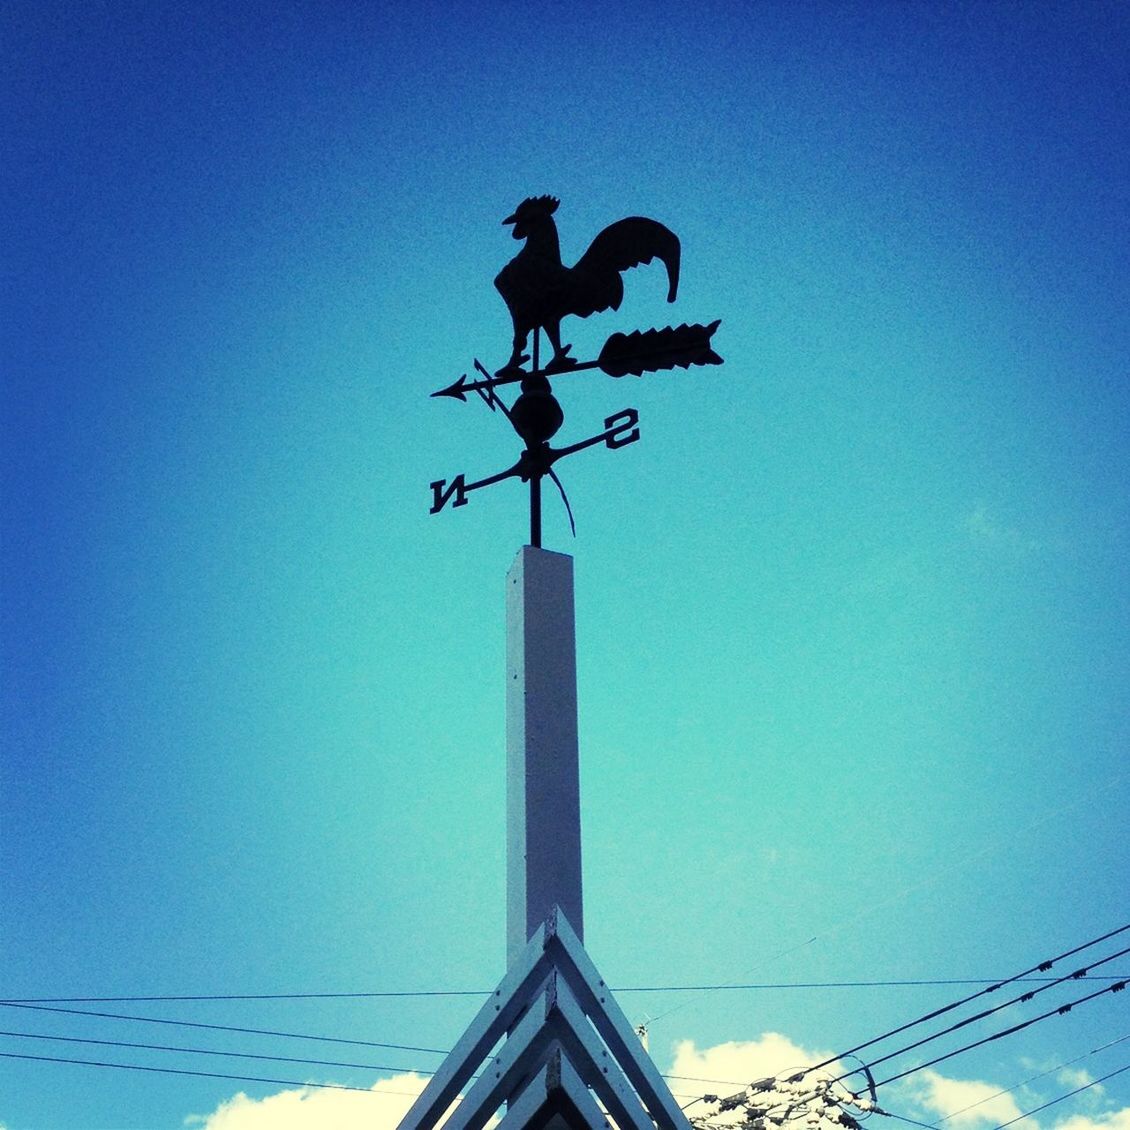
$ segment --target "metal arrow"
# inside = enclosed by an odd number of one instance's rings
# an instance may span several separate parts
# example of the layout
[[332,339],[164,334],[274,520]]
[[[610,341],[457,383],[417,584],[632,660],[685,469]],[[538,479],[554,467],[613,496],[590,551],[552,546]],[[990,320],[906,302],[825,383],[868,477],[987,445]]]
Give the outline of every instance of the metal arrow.
[[607,340],[598,358],[564,367],[535,368],[531,371],[503,369],[492,377],[476,358],[475,366],[484,378],[469,382],[465,373],[450,385],[432,393],[431,397],[448,397],[465,402],[467,392],[480,393],[492,408],[500,402],[494,397],[494,403],[483,394],[499,386],[540,378],[555,377],[597,368],[614,377],[681,367],[722,364],[722,358],[713,351],[711,339],[721,320],[716,320],[708,325],[694,324],[614,334]]

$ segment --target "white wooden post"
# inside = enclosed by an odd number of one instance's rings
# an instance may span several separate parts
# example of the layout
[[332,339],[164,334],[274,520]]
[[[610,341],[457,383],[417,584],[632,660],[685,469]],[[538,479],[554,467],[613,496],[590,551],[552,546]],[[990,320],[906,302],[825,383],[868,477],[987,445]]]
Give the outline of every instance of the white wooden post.
[[573,567],[572,557],[526,545],[519,552],[507,576],[507,961],[512,963],[556,906],[560,907],[583,942],[582,888]]
[[441,1122],[452,1130],[482,1130],[506,1106],[497,1130],[567,1130],[571,1127],[607,1130],[609,1117],[622,1130],[693,1130],[583,947],[573,558],[527,545],[518,554],[507,577],[507,974],[401,1122],[398,1130],[435,1130]]

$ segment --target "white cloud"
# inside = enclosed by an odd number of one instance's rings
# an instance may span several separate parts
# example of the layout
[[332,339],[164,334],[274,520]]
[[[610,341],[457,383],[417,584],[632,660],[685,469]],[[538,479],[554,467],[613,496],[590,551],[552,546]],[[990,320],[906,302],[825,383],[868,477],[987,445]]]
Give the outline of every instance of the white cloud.
[[376,1082],[368,1092],[344,1091],[306,1087],[284,1091],[257,1101],[241,1093],[224,1102],[211,1115],[191,1115],[185,1121],[185,1126],[207,1130],[394,1130],[428,1080],[416,1074],[405,1074]]
[[[210,1115],[191,1115],[184,1124],[192,1130],[394,1130],[428,1080],[413,1073],[378,1081],[369,1092],[338,1091],[303,1087],[284,1091],[263,1099],[253,1099],[241,1093],[224,1102]],[[672,1074],[722,1081],[708,1084],[674,1079],[672,1089],[691,1098],[710,1092],[728,1096],[752,1081],[807,1066],[827,1058],[829,1053],[806,1051],[778,1033],[768,1033],[753,1042],[732,1042],[700,1050],[690,1040],[678,1043]]]
[[[781,1034],[770,1032],[753,1041],[733,1041],[699,1050],[693,1041],[681,1041],[676,1044],[670,1084],[681,1106],[693,1099],[712,1094],[723,1098],[741,1091],[747,1084],[774,1076],[783,1077],[800,1069],[828,1059],[831,1054],[803,1049]],[[688,1108],[688,1114],[709,1114],[717,1108],[711,1104],[701,1104]],[[717,1116],[717,1122],[740,1121],[741,1111]],[[828,1073],[835,1072],[835,1064],[829,1065]]]
[[1085,1069],[1065,1067],[1057,1073],[1056,1077],[1058,1082],[1072,1089],[1080,1087],[1089,1086],[1093,1095],[1097,1096],[1103,1093],[1101,1085],[1092,1085],[1093,1076]]
[[914,1080],[907,1088],[921,1105],[937,1115],[946,1117],[953,1127],[970,1126],[980,1122],[1002,1123],[1018,1117],[1022,1114],[1012,1094],[1001,1094],[1001,1086],[979,1081],[951,1079],[931,1070],[924,1070],[914,1076]]
[[673,1075],[737,1082],[740,1086],[753,1080],[813,1064],[828,1058],[831,1053],[807,1051],[779,1033],[770,1032],[753,1041],[733,1041],[699,1050],[691,1039],[676,1043],[674,1063],[671,1070]]
[[[184,1125],[192,1130],[394,1130],[429,1080],[413,1073],[376,1081],[368,1092],[338,1091],[305,1087],[284,1091],[263,1099],[252,1099],[242,1092],[225,1101],[210,1115],[190,1115]],[[724,1097],[740,1092],[750,1083],[776,1077],[776,1096],[789,1095],[788,1075],[829,1058],[832,1053],[804,1048],[779,1033],[769,1032],[752,1041],[733,1041],[700,1049],[690,1039],[675,1044],[670,1084],[680,1106],[708,1094]],[[1000,1086],[982,1081],[951,1079],[927,1068],[903,1084],[904,1092],[935,1118],[946,1117],[950,1130],[1010,1122],[1023,1114],[1012,1094],[1000,1093]],[[1042,1125],[1051,1130],[1130,1130],[1130,1106],[1103,1114],[1075,1115]],[[712,1123],[738,1122],[744,1117],[741,1109],[719,1115],[717,1105],[698,1102],[687,1110],[688,1115],[710,1115]],[[843,1130],[821,1111],[812,1109],[803,1130]],[[1059,1071],[1060,1081],[1079,1087],[1092,1081],[1086,1071]],[[1025,1118],[1016,1123],[1017,1130],[1038,1130],[1036,1118]],[[834,1062],[818,1074],[826,1078],[842,1069]],[[808,1091],[815,1076],[791,1088],[798,1093]],[[825,1113],[833,1115],[839,1108],[833,1107]]]
[[1075,1115],[1054,1124],[1054,1130],[1130,1130],[1130,1107],[1124,1107],[1118,1110],[1095,1116]]

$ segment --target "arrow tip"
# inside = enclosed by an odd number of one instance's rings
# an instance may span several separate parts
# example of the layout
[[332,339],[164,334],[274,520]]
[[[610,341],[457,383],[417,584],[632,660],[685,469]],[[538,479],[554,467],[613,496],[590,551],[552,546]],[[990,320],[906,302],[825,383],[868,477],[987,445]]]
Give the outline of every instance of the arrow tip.
[[450,397],[465,402],[466,398],[464,386],[467,380],[467,375],[463,374],[458,379],[450,385],[431,394],[431,397]]

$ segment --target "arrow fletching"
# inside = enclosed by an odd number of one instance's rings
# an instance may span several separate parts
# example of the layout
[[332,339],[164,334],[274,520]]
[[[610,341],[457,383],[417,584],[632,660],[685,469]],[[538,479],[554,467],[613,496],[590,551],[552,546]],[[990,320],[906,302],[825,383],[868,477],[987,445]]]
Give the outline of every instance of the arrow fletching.
[[708,325],[695,324],[633,332],[629,334],[615,333],[606,341],[597,361],[598,367],[610,376],[619,377],[629,374],[639,376],[647,372],[703,365],[719,365],[724,361],[712,348],[711,339],[721,320],[716,320]]

